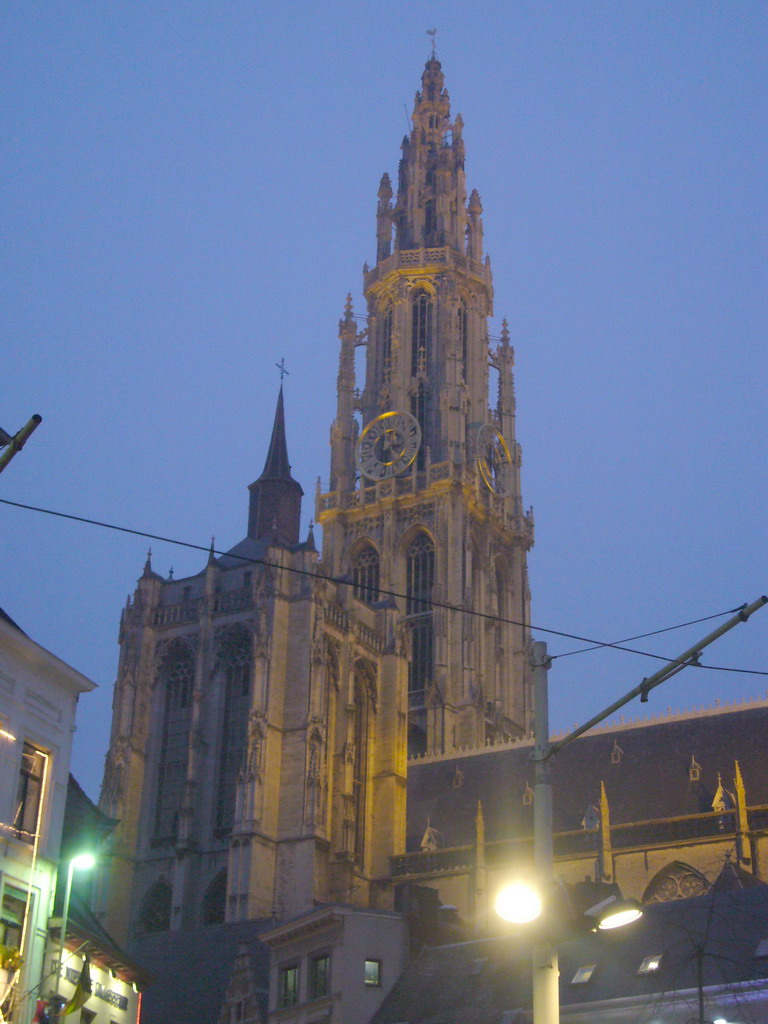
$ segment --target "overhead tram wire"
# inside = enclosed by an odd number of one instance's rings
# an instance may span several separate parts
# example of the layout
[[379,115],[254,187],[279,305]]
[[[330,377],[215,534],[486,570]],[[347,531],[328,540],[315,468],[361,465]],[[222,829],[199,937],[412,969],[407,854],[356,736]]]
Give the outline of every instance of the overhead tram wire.
[[[597,643],[592,646],[550,656],[551,660],[560,659],[580,654],[588,653],[608,646],[619,645],[656,635],[719,618],[728,614],[735,614],[740,608],[735,608],[725,612],[717,613],[672,626],[659,629],[620,640],[608,645],[601,643]],[[732,671],[745,671],[736,669]]]
[[[82,516],[0,498],[0,504],[35,512],[190,549],[236,559],[246,564],[257,565],[338,584],[348,584],[349,580],[251,557],[240,555],[195,543],[101,521]],[[544,633],[592,645],[590,649],[613,649],[661,661],[674,663],[676,659],[624,646],[622,642],[604,642],[567,632],[539,626],[427,598],[409,598],[418,603],[495,622],[524,627],[534,632]],[[761,676],[768,676],[768,671],[702,665],[698,663],[691,667]],[[710,619],[734,614],[747,606],[743,606],[654,632],[664,632]],[[380,595],[405,600],[407,595],[378,586],[377,591]],[[571,654],[584,652],[567,652]]]

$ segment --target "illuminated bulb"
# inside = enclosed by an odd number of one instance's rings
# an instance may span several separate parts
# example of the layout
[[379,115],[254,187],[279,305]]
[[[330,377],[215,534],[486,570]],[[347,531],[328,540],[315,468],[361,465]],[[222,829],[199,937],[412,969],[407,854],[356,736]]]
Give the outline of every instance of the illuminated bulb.
[[538,893],[528,884],[517,882],[504,887],[497,895],[495,902],[495,910],[498,915],[509,922],[519,924],[527,923],[539,917],[542,911],[542,902]]
[[608,930],[626,925],[636,920],[642,916],[642,910],[638,907],[625,907],[603,917],[598,926],[600,930]]

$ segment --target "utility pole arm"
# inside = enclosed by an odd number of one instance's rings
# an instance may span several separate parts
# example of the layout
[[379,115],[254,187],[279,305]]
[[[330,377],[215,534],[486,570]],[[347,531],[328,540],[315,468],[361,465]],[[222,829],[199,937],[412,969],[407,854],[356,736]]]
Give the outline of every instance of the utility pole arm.
[[631,691],[562,739],[557,741],[549,746],[546,756],[550,757],[638,696],[645,702],[649,691],[690,665],[697,665],[702,650],[735,626],[745,621],[757,610],[768,603],[768,597],[764,595],[750,604],[742,606],[735,615],[695,645],[688,649],[676,659],[670,662],[653,675],[645,679]]
[[42,420],[40,415],[34,414],[24,426],[13,436],[6,443],[8,448],[0,454],[0,473],[5,468],[12,459],[22,448],[26,441]]

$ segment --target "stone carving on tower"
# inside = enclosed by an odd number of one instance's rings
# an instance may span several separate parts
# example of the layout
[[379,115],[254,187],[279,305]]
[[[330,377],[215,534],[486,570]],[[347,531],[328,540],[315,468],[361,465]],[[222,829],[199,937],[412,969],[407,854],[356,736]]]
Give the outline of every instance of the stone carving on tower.
[[[409,752],[441,752],[521,736],[530,726],[527,552],[533,543],[533,516],[523,509],[520,487],[521,450],[515,438],[514,355],[505,321],[499,338],[491,343],[487,327],[494,303],[490,260],[483,256],[482,204],[476,190],[467,199],[462,117],[452,119],[442,68],[434,56],[427,62],[416,97],[410,134],[403,139],[396,191],[386,173],[380,181],[376,219],[376,265],[363,270],[367,328],[361,331],[349,297],[339,329],[340,343],[337,414],[331,430],[330,492],[317,495],[317,518],[324,528],[323,570],[350,580],[344,608],[394,608],[399,650],[406,651]],[[365,377],[360,391],[355,376],[355,348],[365,348]],[[469,608],[486,618],[466,616],[458,608]],[[489,394],[492,376],[497,384],[492,403]]]

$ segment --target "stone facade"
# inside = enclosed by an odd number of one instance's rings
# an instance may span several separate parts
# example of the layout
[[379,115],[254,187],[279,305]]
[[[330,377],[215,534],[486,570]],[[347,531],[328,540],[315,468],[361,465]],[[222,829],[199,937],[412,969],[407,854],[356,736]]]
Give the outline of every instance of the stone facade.
[[[448,752],[458,746],[523,736],[530,721],[526,552],[532,543],[532,518],[522,510],[519,449],[514,435],[513,354],[506,328],[491,346],[486,320],[492,310],[492,277],[482,246],[481,203],[475,191],[467,202],[461,117],[452,119],[440,64],[434,58],[425,66],[394,196],[386,174],[378,193],[376,266],[365,271],[366,327],[360,332],[349,299],[341,324],[337,415],[331,430],[331,491],[317,496],[317,517],[323,528],[322,559],[311,536],[299,541],[301,486],[290,476],[282,388],[264,472],[250,487],[247,537],[223,556],[212,551],[202,572],[187,579],[161,579],[149,559],[122,616],[112,732],[101,802],[102,811],[120,820],[100,901],[107,921],[118,937],[301,913],[318,902],[337,901],[387,910],[392,904],[389,859],[405,850],[406,751]],[[364,389],[354,380],[355,347],[367,350]],[[490,374],[497,378],[498,400],[489,408]],[[413,451],[397,451],[410,431]],[[465,616],[461,606],[487,616]]]

